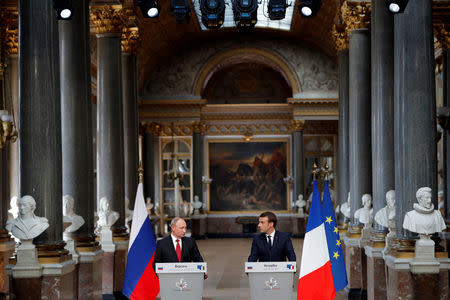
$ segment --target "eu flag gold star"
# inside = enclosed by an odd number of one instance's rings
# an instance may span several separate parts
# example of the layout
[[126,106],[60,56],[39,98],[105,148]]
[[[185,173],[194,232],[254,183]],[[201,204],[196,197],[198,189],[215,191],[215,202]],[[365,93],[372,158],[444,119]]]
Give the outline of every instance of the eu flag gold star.
[[333,258],[334,257],[336,259],[338,259],[339,255],[338,252],[334,252]]
[[339,248],[341,244],[341,242],[342,241],[338,240],[337,239],[336,244]]
[[338,233],[338,227],[334,227],[334,233]]
[[326,221],[324,222],[328,222],[326,223],[331,224],[332,221],[331,216],[330,217],[326,217]]

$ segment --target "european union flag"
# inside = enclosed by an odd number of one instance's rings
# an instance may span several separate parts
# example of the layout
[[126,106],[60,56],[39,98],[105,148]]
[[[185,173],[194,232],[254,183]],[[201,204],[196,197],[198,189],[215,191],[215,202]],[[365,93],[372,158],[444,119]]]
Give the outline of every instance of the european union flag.
[[325,227],[325,230],[327,241],[330,259],[335,289],[336,292],[344,288],[348,284],[341,242],[339,238],[339,233],[334,210],[329,191],[329,185],[328,180],[325,183],[322,202],[322,216]]

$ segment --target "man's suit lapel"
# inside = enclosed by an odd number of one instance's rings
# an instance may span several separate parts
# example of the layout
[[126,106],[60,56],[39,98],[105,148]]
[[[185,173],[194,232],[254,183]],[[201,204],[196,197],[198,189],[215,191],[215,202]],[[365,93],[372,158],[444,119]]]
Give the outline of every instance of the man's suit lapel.
[[188,238],[184,237],[182,239],[182,249],[181,262],[189,262],[189,251],[188,246],[186,241],[187,239]]
[[279,235],[277,231],[275,231],[274,242],[273,240],[272,250],[277,246],[278,246]]
[[261,241],[263,244],[266,250],[270,253],[271,252],[271,248],[270,250],[267,240],[267,238],[266,234],[263,233],[259,236],[261,237]]
[[174,247],[173,241],[171,236],[168,236],[167,244],[169,249],[170,249],[170,251],[172,259],[173,260],[176,262],[178,262],[178,259],[175,248]]

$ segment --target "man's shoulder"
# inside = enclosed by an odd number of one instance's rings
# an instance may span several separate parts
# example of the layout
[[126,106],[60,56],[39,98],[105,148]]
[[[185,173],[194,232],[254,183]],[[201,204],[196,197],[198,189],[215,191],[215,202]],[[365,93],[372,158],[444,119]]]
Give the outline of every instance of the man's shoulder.
[[286,232],[276,231],[279,236],[279,237],[288,238],[289,238],[289,233]]
[[167,236],[157,241],[157,244],[164,244],[171,241],[171,236],[169,236],[171,235]]

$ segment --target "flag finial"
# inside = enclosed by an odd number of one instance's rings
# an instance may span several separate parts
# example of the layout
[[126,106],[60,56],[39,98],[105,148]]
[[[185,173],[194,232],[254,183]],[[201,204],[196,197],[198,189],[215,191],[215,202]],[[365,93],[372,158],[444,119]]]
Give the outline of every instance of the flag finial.
[[325,180],[328,180],[329,171],[329,167],[327,161],[325,164],[324,170],[325,168],[324,174],[325,172]]
[[143,183],[144,175],[144,170],[142,164],[142,162],[139,163],[138,173],[139,179],[139,183]]
[[313,175],[313,179],[316,180],[316,177],[318,173],[318,167],[316,162],[314,162],[313,165],[313,172],[312,170]]

